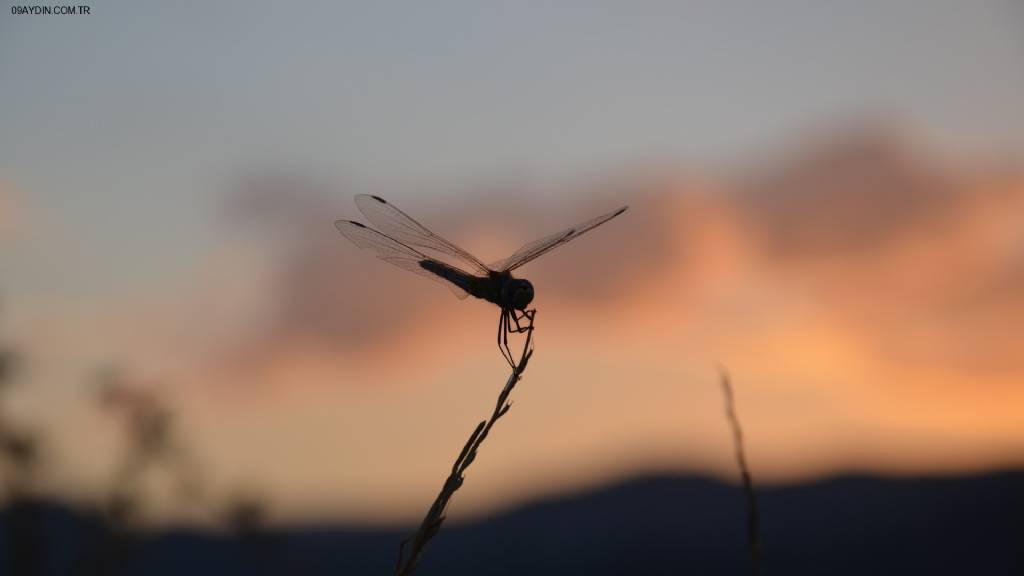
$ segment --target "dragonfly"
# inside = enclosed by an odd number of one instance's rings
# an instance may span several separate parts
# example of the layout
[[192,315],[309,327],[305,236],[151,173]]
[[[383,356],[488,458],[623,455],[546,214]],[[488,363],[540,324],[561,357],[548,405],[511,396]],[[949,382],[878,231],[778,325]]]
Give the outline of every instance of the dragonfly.
[[339,232],[360,248],[372,250],[378,258],[408,271],[431,278],[447,286],[461,299],[471,295],[496,305],[501,309],[498,330],[498,346],[506,360],[516,370],[516,363],[508,345],[508,335],[531,332],[536,311],[527,309],[536,295],[531,281],[511,275],[513,271],[544,254],[615,218],[627,210],[625,206],[526,244],[506,258],[487,265],[470,253],[432,231],[380,196],[361,194],[354,197],[359,210],[376,229],[352,220],[336,220],[335,225]]

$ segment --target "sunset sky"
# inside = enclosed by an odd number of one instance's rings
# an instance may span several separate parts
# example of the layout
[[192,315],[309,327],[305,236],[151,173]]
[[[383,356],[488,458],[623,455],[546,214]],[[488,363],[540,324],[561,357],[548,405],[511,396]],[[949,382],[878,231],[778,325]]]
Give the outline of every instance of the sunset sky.
[[[6,391],[2,408],[12,419],[41,431],[44,450],[40,490],[85,502],[104,492],[122,448],[116,423],[96,404],[96,375],[112,365],[174,406],[178,436],[199,464],[212,499],[243,489],[266,497],[274,517],[386,522],[420,517],[472,427],[490,410],[508,371],[493,343],[498,309],[479,301],[457,301],[443,287],[382,263],[345,240],[331,225],[336,218],[362,219],[351,199],[357,192],[382,195],[488,262],[503,257],[524,242],[627,203],[629,213],[520,270],[537,288],[537,350],[506,419],[499,422],[451,509],[461,518],[647,471],[697,472],[731,480],[736,476],[716,371],[723,364],[732,374],[752,467],[760,482],[785,482],[850,471],[913,475],[990,469],[1024,464],[1024,362],[1019,343],[1024,317],[1024,7],[1013,1],[920,2],[519,3],[485,9],[478,3],[411,4],[95,2],[90,16],[0,16],[0,341],[25,357],[20,386]],[[157,472],[150,485],[153,519],[181,517]]]

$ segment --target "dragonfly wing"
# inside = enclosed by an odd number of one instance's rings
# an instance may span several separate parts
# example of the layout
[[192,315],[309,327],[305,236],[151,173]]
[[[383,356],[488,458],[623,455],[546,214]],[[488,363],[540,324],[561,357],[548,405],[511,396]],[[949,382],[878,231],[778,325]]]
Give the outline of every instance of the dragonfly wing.
[[523,246],[506,259],[490,264],[491,268],[498,271],[511,271],[529,262],[543,254],[576,238],[594,228],[612,219],[626,211],[628,207],[624,206],[616,210],[529,243]]
[[361,194],[354,197],[357,206],[367,219],[383,233],[412,248],[429,250],[455,258],[478,274],[486,276],[490,271],[485,264],[471,254],[449,241],[436,234],[393,205],[378,196]]
[[374,250],[378,258],[401,268],[433,279],[449,287],[459,299],[467,298],[468,293],[448,280],[428,270],[420,264],[425,261],[436,262],[435,260],[408,246],[388,236],[357,222],[345,220],[337,220],[334,225],[344,236],[361,248]]

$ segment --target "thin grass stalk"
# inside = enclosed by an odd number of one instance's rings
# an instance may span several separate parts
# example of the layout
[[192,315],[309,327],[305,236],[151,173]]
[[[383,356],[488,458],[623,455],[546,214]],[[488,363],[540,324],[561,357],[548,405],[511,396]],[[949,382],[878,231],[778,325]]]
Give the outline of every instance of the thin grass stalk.
[[753,576],[757,576],[760,571],[760,561],[761,543],[757,502],[752,478],[746,458],[742,429],[736,412],[734,396],[729,374],[725,369],[721,367],[720,371],[722,388],[725,399],[726,415],[732,431],[736,460],[740,471],[747,502],[747,526],[750,560],[750,571]]
[[417,568],[428,543],[440,531],[450,499],[463,484],[465,472],[476,458],[479,449],[495,423],[509,411],[511,404],[508,398],[522,376],[533,353],[533,327],[532,322],[527,331],[522,353],[512,372],[497,398],[493,412],[488,419],[479,423],[471,434],[454,463],[450,473],[415,534],[400,543],[395,570],[396,576],[411,576]]

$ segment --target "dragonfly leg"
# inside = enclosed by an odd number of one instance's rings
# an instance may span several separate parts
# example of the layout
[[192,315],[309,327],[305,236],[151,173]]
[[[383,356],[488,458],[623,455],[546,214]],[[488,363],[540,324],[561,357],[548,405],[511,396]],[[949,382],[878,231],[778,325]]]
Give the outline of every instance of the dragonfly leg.
[[509,323],[509,311],[503,308],[499,319],[498,334],[498,346],[503,356],[514,371],[516,368],[516,364],[508,345],[508,334],[511,330]]
[[512,309],[503,309],[499,318],[498,337],[498,345],[501,352],[506,361],[514,370],[518,370],[519,365],[511,351],[508,340],[508,334],[526,334],[522,358],[526,358],[532,347],[533,324],[536,310],[531,310],[518,312]]
[[[525,310],[520,313],[514,310],[509,312],[516,329],[512,329],[511,324],[506,322],[509,332],[522,333],[532,330],[534,316],[537,310]],[[521,321],[528,321],[524,326],[520,324]]]

